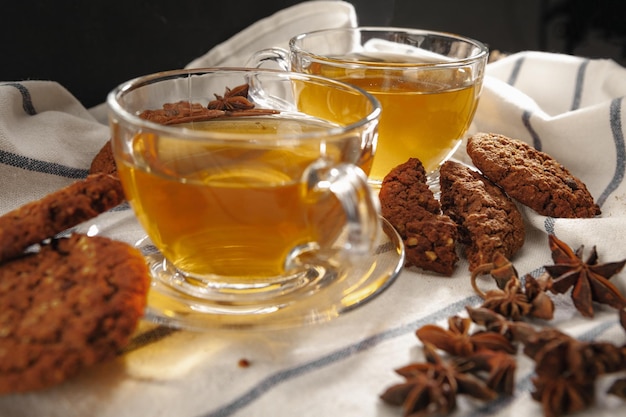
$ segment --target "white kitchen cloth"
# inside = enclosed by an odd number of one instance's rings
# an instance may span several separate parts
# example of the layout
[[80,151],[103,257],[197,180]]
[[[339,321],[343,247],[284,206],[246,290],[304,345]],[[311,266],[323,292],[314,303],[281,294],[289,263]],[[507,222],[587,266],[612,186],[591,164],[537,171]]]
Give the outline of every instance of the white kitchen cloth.
[[[414,330],[429,322],[446,326],[448,316],[465,313],[464,306],[481,304],[470,285],[467,263],[462,259],[453,277],[443,277],[412,268],[404,270],[392,286],[374,300],[328,323],[280,331],[200,332],[176,331],[144,322],[128,351],[114,361],[91,368],[63,384],[40,392],[0,396],[0,417],[73,417],[84,416],[105,417],[158,416],[162,417],[291,416],[393,417],[402,415],[403,410],[383,404],[378,395],[400,379],[392,370],[424,358]],[[553,232],[572,247],[597,245],[601,263],[626,259],[626,247],[620,242],[626,228],[626,186],[624,182],[624,99],[626,70],[610,61],[524,51],[488,65],[487,78],[472,130],[500,133],[525,140],[557,158],[586,183],[602,207],[602,216],[592,219],[554,219],[523,210],[527,224],[527,242],[513,261],[520,275],[537,272],[551,261],[546,235]],[[85,176],[92,158],[109,137],[107,126],[101,124],[61,86],[52,82],[0,82],[0,210],[1,214]],[[554,297],[558,309],[552,324],[580,339],[609,340],[620,345],[626,343],[626,337],[612,308],[599,306],[594,320],[580,317],[567,295]],[[520,355],[514,396],[487,404],[460,400],[458,416],[504,416],[541,415],[540,406],[530,398],[532,363]],[[129,242],[141,235],[130,210],[122,207],[87,223],[98,226],[99,232]],[[624,415],[626,404],[599,392],[597,406],[579,416]],[[292,35],[278,31],[267,34],[267,47],[283,43]],[[626,291],[626,272],[611,279],[622,291]],[[332,6],[340,3],[328,1],[325,7],[332,22],[337,22]],[[341,5],[345,17],[350,21],[350,10]],[[250,366],[240,367],[239,360],[248,359]],[[461,148],[455,158],[467,159]]]

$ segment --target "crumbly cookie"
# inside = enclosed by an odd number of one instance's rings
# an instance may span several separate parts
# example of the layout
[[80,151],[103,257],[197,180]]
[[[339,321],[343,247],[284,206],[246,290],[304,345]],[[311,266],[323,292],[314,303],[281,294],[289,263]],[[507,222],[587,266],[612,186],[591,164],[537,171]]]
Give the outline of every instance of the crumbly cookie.
[[93,174],[102,173],[112,175],[117,175],[117,166],[114,157],[110,139],[103,146],[93,159],[89,170],[89,174]]
[[542,215],[554,217],[575,218],[588,218],[601,214],[600,209],[587,189],[584,183],[574,176],[562,165],[546,153],[538,151],[521,141],[497,134],[487,133],[480,133],[468,138],[467,152],[475,166],[488,178],[501,187],[508,195]]
[[90,219],[120,204],[125,199],[122,187],[117,177],[105,174],[94,174],[48,195],[39,200],[28,203],[12,211],[0,216],[0,263],[19,255],[29,246],[38,243],[82,222]]
[[382,183],[379,195],[382,214],[397,230],[405,243],[407,266],[412,265],[446,275],[451,275],[458,260],[455,248],[455,244],[457,237],[457,225],[446,215],[441,214],[440,206],[426,183],[426,174],[420,159],[412,158],[406,162],[396,167],[387,174]]
[[92,237],[76,234],[68,238],[59,239],[41,247],[40,252],[27,254],[5,263],[0,268],[0,378],[0,394],[30,391],[58,384],[89,366],[115,357],[122,347],[126,346],[145,308],[149,282],[147,266],[139,251],[125,243],[102,237]]
[[479,173],[462,164],[448,160],[440,167],[440,186],[441,190],[440,201],[443,211],[459,225],[459,241],[465,245],[465,255],[468,260],[470,272],[482,264],[491,262],[495,254],[499,252],[509,260],[522,247],[525,239],[525,232],[523,218],[516,205],[501,189]]

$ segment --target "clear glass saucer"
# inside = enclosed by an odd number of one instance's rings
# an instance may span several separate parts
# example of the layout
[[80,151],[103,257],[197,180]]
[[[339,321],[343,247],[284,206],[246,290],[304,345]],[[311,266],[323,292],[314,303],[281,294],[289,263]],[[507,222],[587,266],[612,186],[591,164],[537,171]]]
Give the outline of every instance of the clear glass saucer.
[[165,264],[161,255],[146,238],[140,239],[135,246],[143,252],[153,276],[152,285],[148,295],[148,304],[145,318],[156,323],[172,327],[198,331],[214,329],[262,329],[283,328],[325,322],[361,306],[377,296],[390,286],[402,270],[405,255],[402,240],[395,230],[385,219],[381,219],[382,231],[374,255],[363,262],[341,268],[339,274],[322,286],[317,286],[308,290],[299,291],[274,303],[261,305],[224,303],[190,295],[176,290],[156,277]]

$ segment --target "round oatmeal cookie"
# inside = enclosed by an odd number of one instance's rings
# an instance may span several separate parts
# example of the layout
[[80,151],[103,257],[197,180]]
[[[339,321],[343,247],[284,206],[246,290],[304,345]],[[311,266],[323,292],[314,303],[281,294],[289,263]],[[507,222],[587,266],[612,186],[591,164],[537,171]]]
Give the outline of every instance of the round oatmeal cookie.
[[548,154],[538,151],[522,141],[491,133],[478,133],[468,139],[467,152],[475,166],[488,178],[502,188],[511,197],[542,215],[554,217],[573,218],[589,218],[598,215],[602,212],[583,182],[570,173],[566,168]]
[[149,283],[147,266],[141,254],[134,248],[125,243],[102,237],[92,237],[76,234],[68,238],[56,239],[35,253],[30,253],[0,265],[0,377],[0,394],[37,390],[57,384],[77,374],[87,367],[115,357],[128,342],[144,311]]
[[20,255],[29,246],[40,242],[94,217],[122,203],[125,199],[121,183],[117,177],[105,174],[93,174],[82,180],[75,182],[40,199],[26,204],[1,216],[0,217],[0,263]]
[[457,226],[448,216],[441,213],[441,207],[426,183],[427,177],[420,159],[411,158],[406,162],[397,166],[389,172],[383,180],[379,194],[382,215],[394,226],[402,238],[405,245],[407,266],[413,266],[451,276],[458,260],[455,248],[455,244],[457,236]]
[[455,221],[459,227],[459,241],[465,245],[465,255],[469,263],[469,270],[473,271],[482,264],[491,262],[498,252],[509,259],[522,247],[525,239],[525,231],[523,217],[514,202],[498,187],[480,173],[471,169],[467,166],[453,161],[447,161],[440,167],[440,201],[443,212]]
[[117,168],[115,160],[113,155],[111,142],[109,139],[104,145],[96,155],[92,161],[89,171],[90,174],[102,173],[107,174],[113,175],[117,175]]

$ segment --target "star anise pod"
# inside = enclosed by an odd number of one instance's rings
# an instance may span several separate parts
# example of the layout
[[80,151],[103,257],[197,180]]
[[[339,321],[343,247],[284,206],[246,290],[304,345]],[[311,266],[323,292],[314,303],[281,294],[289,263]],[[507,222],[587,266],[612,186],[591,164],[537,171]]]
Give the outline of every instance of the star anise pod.
[[536,331],[534,327],[524,322],[516,321],[512,321],[492,310],[482,307],[474,308],[470,306],[466,306],[469,316],[474,323],[484,326],[487,331],[499,333],[504,336],[509,340],[513,342],[525,339],[530,335],[535,334]]
[[205,108],[202,104],[185,101],[181,101],[173,103],[164,103],[161,109],[153,110],[146,110],[139,114],[140,118],[164,125],[168,125],[192,122],[193,121],[204,121],[224,116],[225,112],[221,110]]
[[480,379],[469,373],[465,373],[451,361],[446,361],[438,355],[434,346],[425,343],[424,350],[426,362],[410,364],[395,370],[398,374],[405,378],[405,382],[388,387],[385,392],[381,394],[381,399],[391,405],[402,405],[404,410],[404,416],[446,415],[455,410],[457,405],[455,397],[459,394],[465,394],[481,400],[493,400],[498,394],[491,389]]
[[254,104],[247,99],[249,88],[249,84],[243,84],[231,89],[227,87],[223,96],[214,93],[215,99],[208,103],[208,109],[225,110],[235,111],[240,110],[248,110],[254,108]]
[[280,110],[266,109],[256,109],[253,103],[247,99],[248,89],[248,84],[244,84],[232,89],[226,87],[224,96],[215,94],[216,100],[211,101],[206,107],[201,104],[182,100],[174,103],[164,103],[161,109],[151,110],[145,110],[139,114],[139,117],[153,122],[165,125],[170,125],[194,122],[201,122],[224,117],[261,116],[280,113]]
[[527,341],[524,352],[535,361],[535,375],[532,380],[535,389],[531,394],[532,398],[541,403],[545,417],[554,417],[572,413],[586,409],[594,403],[595,382],[598,374],[589,365],[588,351],[583,343],[552,329],[550,331],[545,333],[539,332],[536,338]]
[[481,331],[470,334],[471,319],[457,316],[453,316],[448,319],[448,329],[444,329],[436,325],[429,324],[423,326],[416,331],[416,336],[425,344],[431,344],[453,355],[460,356],[467,356],[482,349],[486,349],[511,353],[515,353],[516,349],[506,337],[501,334],[487,331],[483,332]]
[[456,407],[456,394],[450,390],[438,378],[434,378],[427,372],[417,372],[412,376],[407,378],[404,382],[393,385],[388,388],[381,394],[380,398],[386,403],[391,405],[403,407],[405,416],[429,415],[429,410],[432,410],[433,415],[439,414],[444,415],[453,411]]
[[[481,307],[490,309],[512,320],[520,320],[526,316],[544,319],[552,319],[554,311],[554,305],[551,299],[544,291],[550,284],[540,282],[530,275],[525,275],[525,282],[523,286],[513,265],[502,254],[496,254],[492,263],[482,265],[474,270],[471,276],[472,286],[477,294],[483,298],[484,302]],[[478,275],[488,271],[495,280],[499,288],[485,292],[478,287],[476,280]]]
[[572,288],[571,297],[576,308],[585,317],[594,317],[593,301],[598,302],[620,309],[626,306],[626,300],[615,285],[608,281],[611,277],[620,272],[626,263],[626,259],[621,261],[602,264],[598,264],[598,256],[595,245],[586,261],[582,259],[584,246],[580,246],[575,252],[567,245],[553,235],[549,235],[549,243],[552,254],[554,265],[545,266],[546,271],[554,278],[550,290],[556,293],[564,293]]
[[545,417],[556,417],[577,412],[587,409],[593,404],[595,399],[594,390],[595,381],[581,378],[576,374],[571,374],[567,376],[537,376],[533,378],[533,382],[535,389],[531,394],[532,398],[541,403]]
[[549,417],[572,413],[586,409],[594,403],[595,382],[600,376],[610,373],[626,370],[626,348],[616,346],[607,342],[592,341],[590,342],[580,341],[554,328],[545,328],[532,333],[525,333],[519,339],[524,345],[524,353],[535,361],[535,376],[532,380],[536,388],[531,397],[542,403],[545,415]]
[[[507,318],[492,310],[482,307],[476,307],[466,306],[466,309],[471,320],[475,323],[484,326],[487,330],[499,333],[506,336],[510,334],[509,327],[510,322]],[[508,337],[506,338],[510,340],[512,338]]]
[[616,396],[622,399],[626,400],[626,378],[620,378],[613,381],[607,392],[608,393]]
[[471,372],[475,374],[486,373],[485,381],[488,387],[497,392],[512,396],[515,385],[515,373],[517,366],[516,357],[503,351],[498,351],[483,349],[468,356],[455,359],[457,368],[462,369],[466,372]]
[[504,255],[497,251],[493,257],[492,262],[480,265],[472,272],[472,284],[477,293],[479,290],[476,286],[475,280],[478,275],[489,273],[496,283],[498,288],[503,289],[510,280],[518,277],[518,273],[514,266]]
[[620,347],[608,342],[594,341],[588,343],[588,355],[591,359],[594,370],[598,375],[619,372],[626,370],[626,346]]
[[536,318],[547,320],[551,320],[554,316],[554,312],[555,308],[554,303],[546,291],[552,287],[552,280],[547,273],[536,279],[528,273],[524,278],[524,292],[532,307],[530,312],[530,316]]

